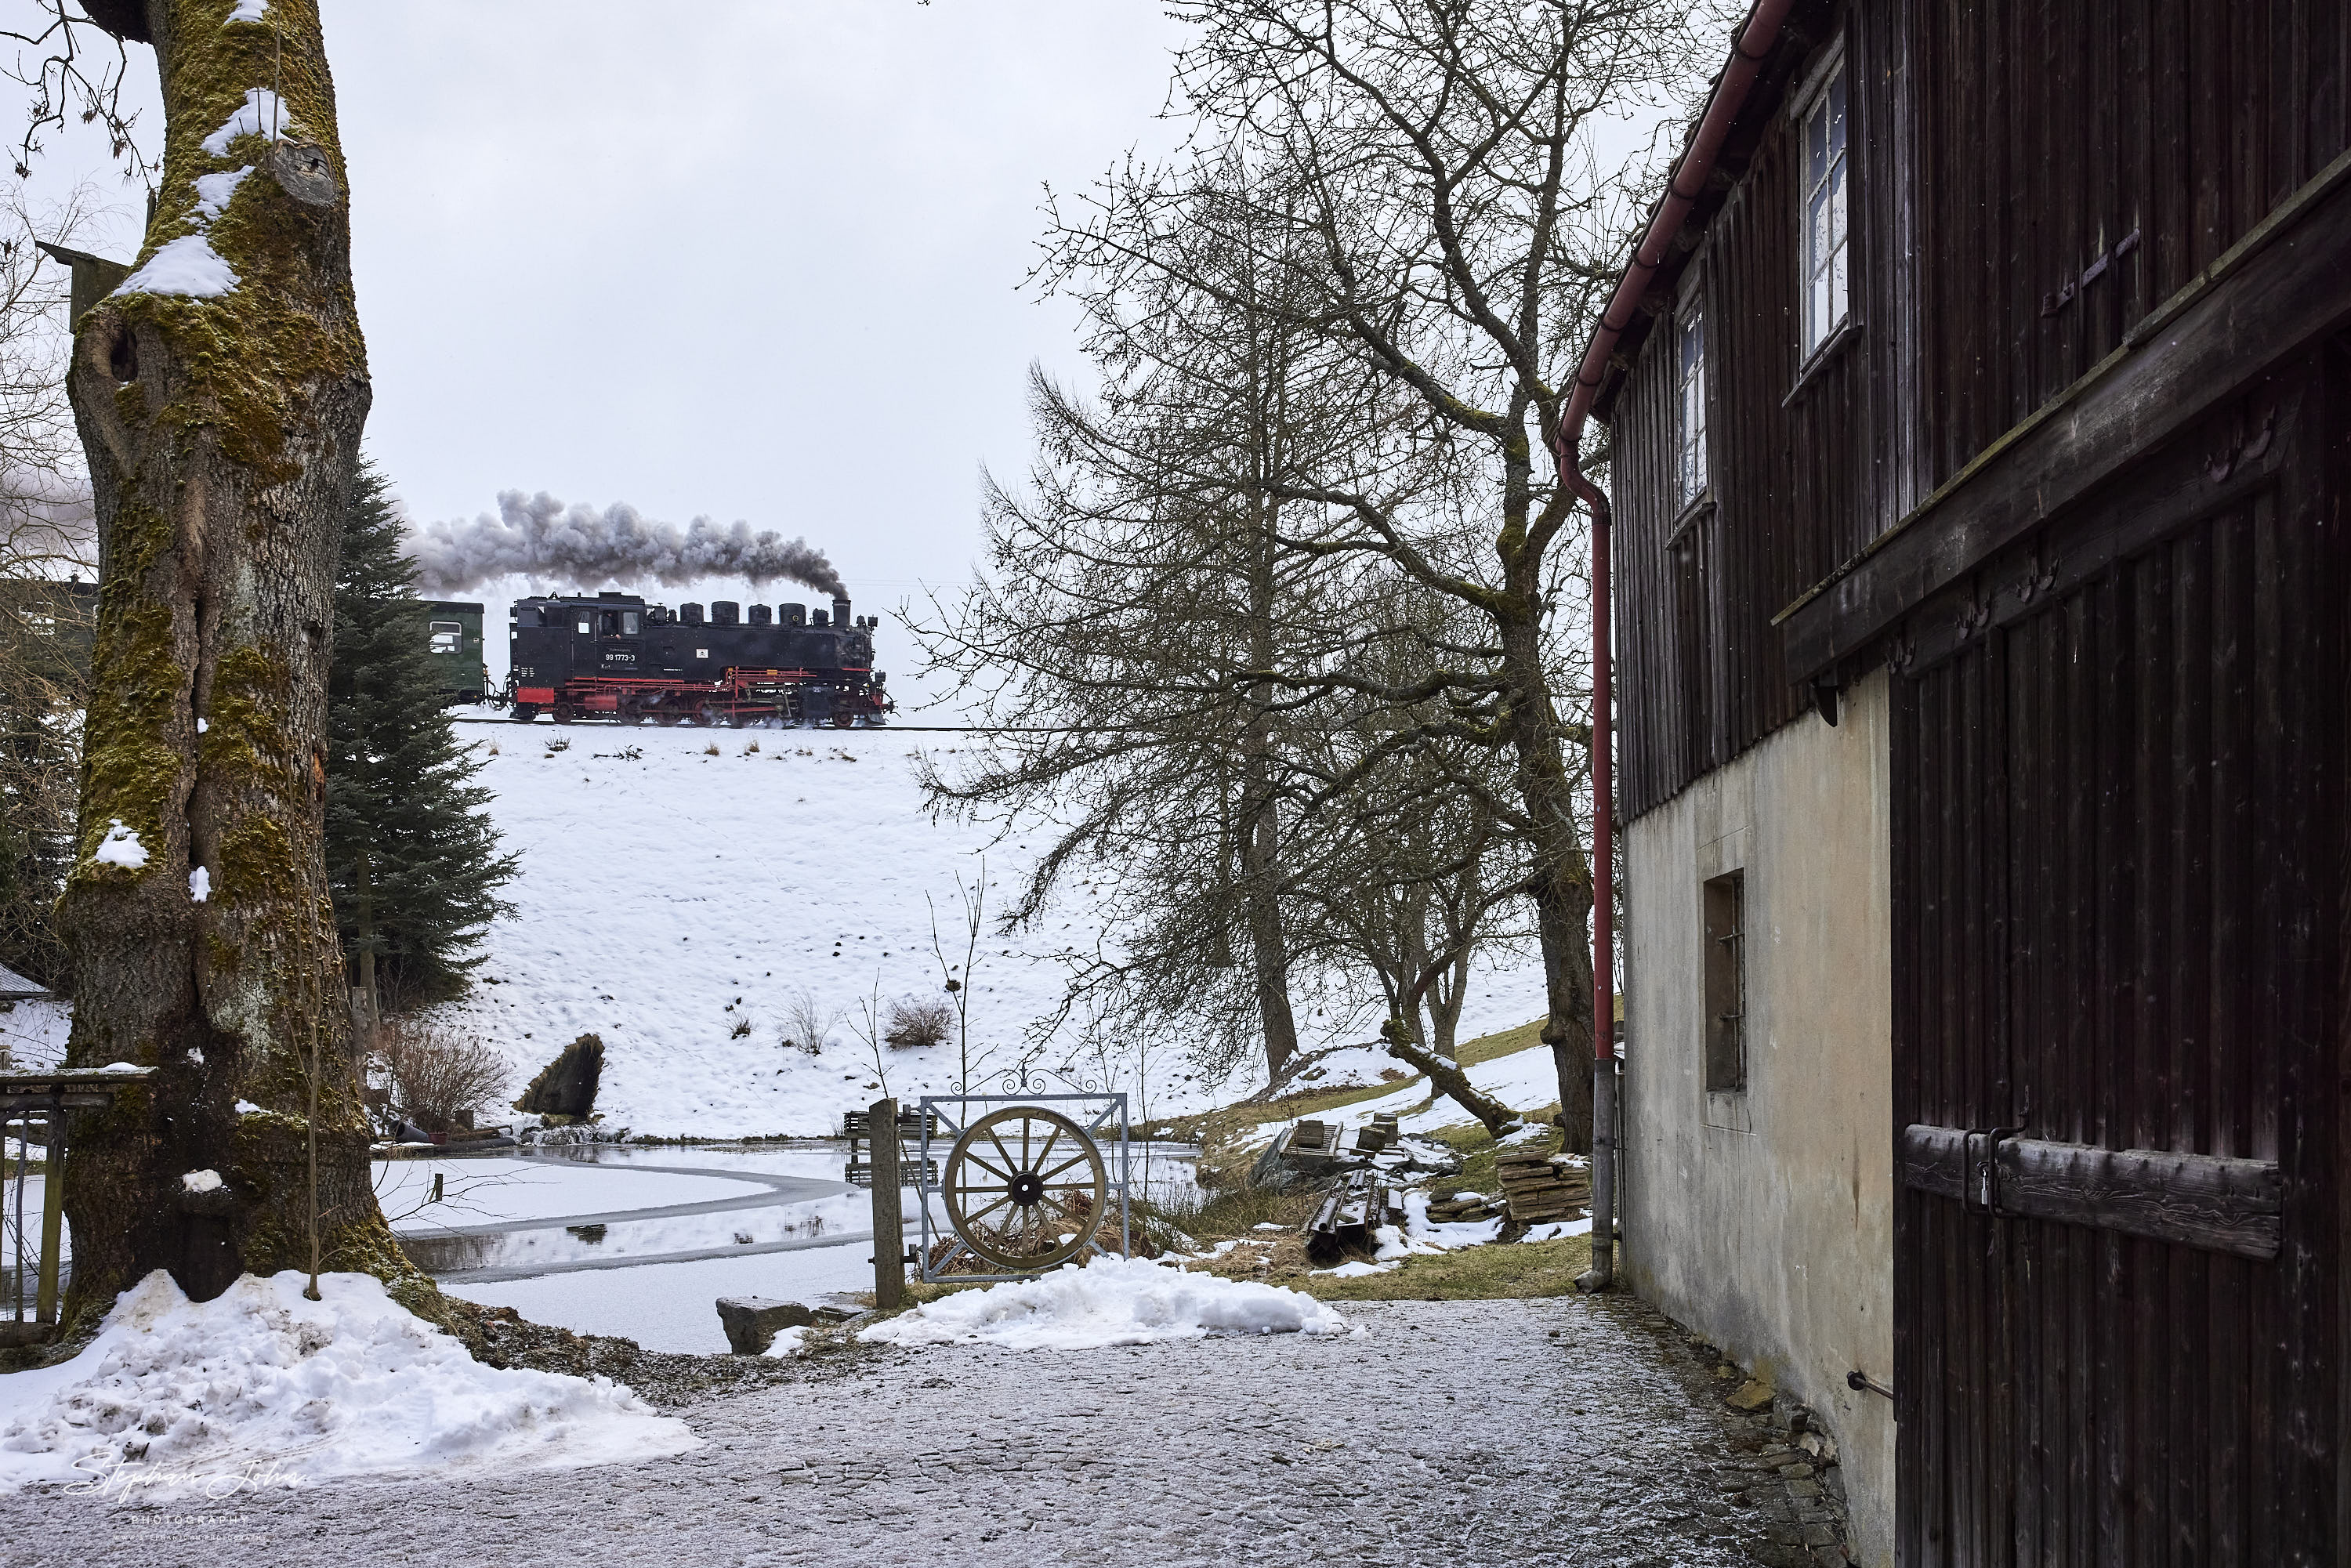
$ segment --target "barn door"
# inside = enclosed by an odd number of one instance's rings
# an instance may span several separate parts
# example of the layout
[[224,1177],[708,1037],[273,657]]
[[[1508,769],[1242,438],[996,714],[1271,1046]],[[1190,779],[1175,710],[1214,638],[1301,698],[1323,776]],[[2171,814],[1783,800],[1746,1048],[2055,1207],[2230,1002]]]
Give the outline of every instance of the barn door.
[[2161,474],[1970,587],[1964,601],[1922,608],[1898,644],[1894,755],[1898,1539],[1906,1565],[2334,1563],[2344,1560],[2342,1267],[2344,1041],[2344,574],[2339,433],[2316,379],[2243,409]]

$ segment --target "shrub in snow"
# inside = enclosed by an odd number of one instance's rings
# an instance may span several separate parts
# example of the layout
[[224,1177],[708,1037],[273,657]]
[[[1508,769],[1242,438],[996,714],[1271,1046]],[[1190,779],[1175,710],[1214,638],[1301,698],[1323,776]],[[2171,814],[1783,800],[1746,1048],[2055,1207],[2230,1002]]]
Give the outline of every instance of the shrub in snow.
[[841,1019],[839,1010],[825,1007],[807,988],[798,987],[788,992],[784,999],[781,1044],[787,1048],[799,1050],[812,1055],[820,1053]]
[[1338,1333],[1349,1328],[1333,1310],[1311,1297],[1285,1288],[1186,1272],[1145,1260],[1096,1257],[1083,1269],[1072,1264],[1041,1277],[950,1295],[862,1332],[862,1341],[913,1347],[954,1343],[989,1343],[1026,1349],[1084,1349],[1223,1335],[1284,1333]]
[[883,1034],[884,1042],[901,1049],[934,1046],[945,1041],[955,1023],[955,1014],[949,1003],[938,998],[908,997],[898,998],[890,1005]]
[[445,1132],[460,1124],[465,1113],[498,1100],[510,1082],[510,1068],[500,1051],[465,1030],[461,1021],[433,1015],[416,1015],[390,1019],[380,1031],[378,1053],[381,1069],[390,1079],[392,1100],[403,1115],[429,1132]]
[[682,1421],[657,1416],[631,1391],[601,1379],[483,1366],[459,1343],[389,1299],[379,1281],[362,1274],[322,1274],[320,1302],[303,1300],[305,1275],[291,1270],[266,1280],[247,1275],[215,1301],[193,1304],[162,1270],[123,1293],[89,1348],[62,1365],[0,1377],[0,1484],[79,1479],[89,1491],[150,1489],[214,1494],[337,1476],[412,1471],[488,1461],[506,1468],[597,1464],[679,1453],[697,1444]]

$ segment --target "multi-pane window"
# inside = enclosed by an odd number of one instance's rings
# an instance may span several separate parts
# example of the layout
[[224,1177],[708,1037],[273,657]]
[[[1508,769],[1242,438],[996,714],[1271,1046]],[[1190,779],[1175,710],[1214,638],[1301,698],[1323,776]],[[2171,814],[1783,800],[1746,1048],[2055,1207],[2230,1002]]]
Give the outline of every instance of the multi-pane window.
[[1679,319],[1677,371],[1677,498],[1684,507],[1697,500],[1706,490],[1708,481],[1706,442],[1707,393],[1704,317],[1702,303],[1692,303]]
[[1706,1014],[1704,1032],[1704,1084],[1709,1092],[1741,1092],[1746,1088],[1745,1058],[1744,872],[1734,872],[1705,881],[1702,886],[1705,951],[1702,990]]
[[1847,317],[1849,251],[1846,82],[1840,64],[1804,112],[1802,125],[1804,225],[1802,253],[1804,268],[1803,348],[1807,357],[1824,344]]

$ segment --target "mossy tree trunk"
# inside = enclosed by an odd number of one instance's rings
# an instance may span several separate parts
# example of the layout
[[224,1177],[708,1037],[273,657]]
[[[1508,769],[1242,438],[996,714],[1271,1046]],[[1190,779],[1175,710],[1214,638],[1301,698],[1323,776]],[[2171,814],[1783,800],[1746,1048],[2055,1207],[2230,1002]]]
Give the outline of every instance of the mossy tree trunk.
[[[431,1286],[399,1256],[373,1197],[322,854],[324,716],[339,535],[371,392],[351,286],[345,172],[316,0],[271,0],[259,22],[230,21],[235,0],[113,0],[89,8],[110,32],[154,45],[165,112],[163,172],[138,273],[78,320],[69,389],[90,468],[99,519],[102,581],[76,863],[61,904],[78,976],[70,1060],[78,1066],[127,1061],[159,1070],[147,1087],[77,1125],[65,1175],[76,1255],[69,1315],[104,1309],[117,1291],[161,1267],[200,1300],[217,1294],[240,1274],[308,1265],[309,1081],[318,1076],[318,1196],[328,1269],[363,1269],[390,1278],[413,1304],[431,1304]],[[210,1195],[187,1191],[183,1174],[215,1170],[227,1185]]]

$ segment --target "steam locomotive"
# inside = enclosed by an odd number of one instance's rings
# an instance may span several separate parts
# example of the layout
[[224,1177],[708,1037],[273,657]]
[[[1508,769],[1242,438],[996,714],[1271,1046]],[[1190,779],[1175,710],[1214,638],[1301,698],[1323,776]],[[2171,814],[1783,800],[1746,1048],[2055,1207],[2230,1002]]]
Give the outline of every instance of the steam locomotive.
[[510,613],[510,670],[505,693],[516,721],[529,722],[545,711],[559,724],[582,719],[738,726],[777,719],[787,724],[879,725],[891,709],[883,674],[872,669],[873,617],[852,618],[850,600],[835,597],[830,612],[795,603],[742,606],[735,602],[684,603],[676,610],[610,591],[591,597],[538,597],[516,601]]

